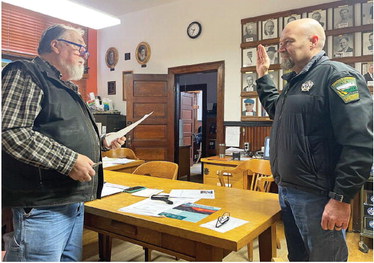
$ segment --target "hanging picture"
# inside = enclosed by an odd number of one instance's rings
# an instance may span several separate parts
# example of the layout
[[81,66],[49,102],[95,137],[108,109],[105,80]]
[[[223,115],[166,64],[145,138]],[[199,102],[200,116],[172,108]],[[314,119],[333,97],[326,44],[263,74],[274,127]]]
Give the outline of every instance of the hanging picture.
[[116,81],[108,81],[108,95],[116,95]]
[[139,43],[136,49],[136,58],[139,64],[143,65],[147,63],[149,61],[151,54],[151,50],[150,45],[146,42],[143,42]]
[[326,10],[318,9],[320,10],[315,10],[311,12],[308,13],[308,18],[311,18],[315,20],[320,23],[320,24],[326,31],[327,27],[327,14]]
[[107,51],[105,57],[106,64],[110,69],[114,69],[116,65],[118,62],[118,50],[116,48],[112,47],[110,47]]

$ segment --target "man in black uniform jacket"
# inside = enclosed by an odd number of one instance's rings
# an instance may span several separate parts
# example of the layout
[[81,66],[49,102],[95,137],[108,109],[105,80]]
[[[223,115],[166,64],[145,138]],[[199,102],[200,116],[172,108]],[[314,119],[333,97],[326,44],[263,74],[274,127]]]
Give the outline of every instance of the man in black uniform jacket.
[[345,234],[350,216],[350,202],[369,176],[373,158],[373,139],[372,132],[373,108],[371,96],[362,75],[350,67],[340,62],[330,61],[323,50],[326,37],[322,27],[315,19],[307,18],[294,21],[286,25],[280,37],[280,53],[282,60],[282,67],[293,71],[281,77],[288,82],[280,95],[268,73],[270,61],[263,46],[258,46],[256,70],[258,74],[257,89],[261,103],[273,120],[270,147],[270,159],[274,178],[279,187],[279,197],[290,261],[347,261],[348,255]]

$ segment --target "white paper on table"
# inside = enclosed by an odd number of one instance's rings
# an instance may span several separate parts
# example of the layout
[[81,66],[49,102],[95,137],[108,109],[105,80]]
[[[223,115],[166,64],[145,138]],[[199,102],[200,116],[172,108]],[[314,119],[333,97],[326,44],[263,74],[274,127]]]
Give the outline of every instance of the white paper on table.
[[242,225],[243,225],[246,223],[248,223],[248,221],[232,217],[230,217],[229,221],[220,227],[218,228],[216,228],[216,224],[217,220],[214,220],[207,223],[202,224],[199,226],[204,227],[213,230],[218,231],[216,232],[224,233]]
[[115,158],[103,157],[102,162],[103,160],[103,168],[104,168],[120,164],[124,164],[129,163],[136,161],[137,160],[132,159],[122,158]]
[[135,196],[146,197],[151,197],[151,195],[157,194],[162,192],[164,190],[156,189],[152,189],[147,188],[145,189],[131,194]]
[[148,114],[145,114],[142,118],[121,130],[119,131],[108,134],[105,138],[107,145],[110,145],[112,141],[119,138],[124,136],[138,125],[151,115],[154,112],[152,112]]
[[128,206],[119,209],[119,211],[124,212],[142,215],[154,216],[159,217],[164,217],[159,215],[160,213],[180,205],[184,203],[192,202],[193,203],[199,200],[200,199],[193,198],[189,199],[183,198],[169,198],[170,201],[174,201],[172,205],[168,204],[161,200],[153,200],[149,198],[146,199],[138,202]]
[[197,189],[189,190],[185,190],[175,189],[170,191],[170,197],[186,198],[190,198],[209,199],[215,199],[215,194],[214,190],[195,190]]
[[227,138],[225,140],[226,146],[230,146],[239,147],[240,135],[240,127],[226,127],[225,137]]
[[101,196],[102,197],[118,193],[123,192],[124,189],[128,188],[128,186],[118,185],[119,184],[104,183],[102,191]]

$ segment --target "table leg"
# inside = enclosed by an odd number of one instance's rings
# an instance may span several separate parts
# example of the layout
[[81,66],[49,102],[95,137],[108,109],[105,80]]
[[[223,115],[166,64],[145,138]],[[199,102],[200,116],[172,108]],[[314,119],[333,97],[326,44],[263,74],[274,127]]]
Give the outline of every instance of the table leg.
[[110,236],[103,234],[98,233],[99,245],[99,261],[104,261],[108,262],[112,259],[111,258],[112,238]]
[[274,224],[258,236],[258,239],[259,243],[259,247],[260,261],[266,261],[270,262],[272,258],[276,258],[276,224]]

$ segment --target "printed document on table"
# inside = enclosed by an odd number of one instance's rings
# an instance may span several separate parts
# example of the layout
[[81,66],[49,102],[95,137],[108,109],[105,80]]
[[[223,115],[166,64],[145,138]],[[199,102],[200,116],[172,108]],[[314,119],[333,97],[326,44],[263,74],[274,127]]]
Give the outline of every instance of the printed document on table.
[[217,229],[216,224],[217,220],[214,220],[207,223],[202,224],[199,226],[204,227],[213,230],[218,231],[216,232],[224,233],[228,231],[238,227],[245,224],[246,223],[248,223],[248,221],[232,217],[230,217],[229,221],[223,225],[218,228]]
[[137,160],[132,159],[122,158],[115,158],[103,157],[102,162],[103,160],[103,168],[104,168],[121,164],[125,164],[136,161]]
[[150,197],[155,194],[161,193],[163,190],[158,189],[154,189],[147,188],[145,189],[131,194],[135,196],[146,197]]
[[112,133],[108,134],[105,138],[107,145],[110,145],[112,141],[116,139],[124,136],[138,125],[151,115],[153,112],[150,113],[145,115],[139,120],[119,131]]
[[123,192],[124,189],[128,188],[128,186],[118,185],[119,184],[104,183],[101,195],[102,197],[118,193]]
[[164,217],[159,215],[161,213],[172,208],[180,205],[184,203],[189,202],[193,203],[199,200],[200,199],[195,198],[191,199],[181,198],[169,198],[170,201],[174,201],[172,205],[170,205],[161,200],[153,200],[149,198],[146,199],[138,202],[128,206],[119,209],[119,211],[124,212],[142,215],[154,216],[159,217]]
[[175,189],[170,191],[170,197],[187,198],[193,198],[193,197],[201,199],[215,199],[215,194],[214,190],[194,190],[196,189],[190,190],[177,190]]

